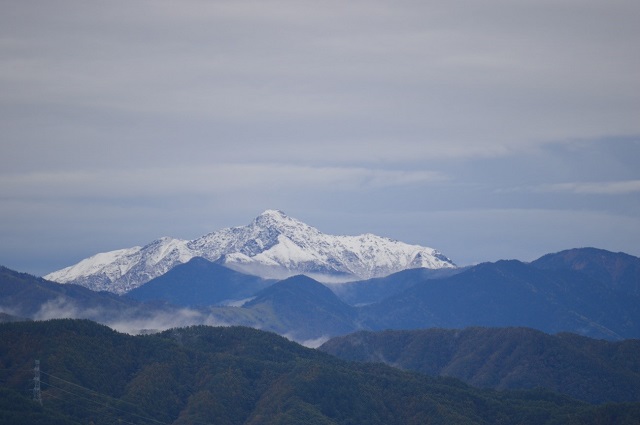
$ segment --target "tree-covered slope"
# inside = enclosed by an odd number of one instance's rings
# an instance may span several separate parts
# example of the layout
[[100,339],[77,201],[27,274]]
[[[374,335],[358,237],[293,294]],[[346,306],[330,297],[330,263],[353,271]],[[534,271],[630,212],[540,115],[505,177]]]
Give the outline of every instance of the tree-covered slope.
[[[157,335],[128,336],[89,321],[68,319],[43,322],[0,323],[0,364],[3,399],[16,400],[14,404],[0,403],[0,418],[11,417],[15,424],[37,423],[46,417],[59,424],[92,423],[96,425],[118,423],[153,424],[424,424],[496,424],[500,423],[549,424],[563,423],[592,424],[617,418],[618,423],[638,423],[640,412],[637,404],[597,407],[547,392],[499,392],[475,389],[451,378],[433,378],[397,370],[384,365],[348,363],[315,350],[307,349],[274,334],[246,328],[215,328],[203,326],[170,330]],[[33,385],[33,362],[40,359],[43,407],[26,398]]]
[[628,340],[616,342],[592,339],[572,334],[549,335],[536,330],[525,328],[469,328],[462,330],[431,329],[406,331],[361,332],[332,339],[319,348],[324,351],[344,359],[369,362],[383,362],[403,369],[416,371],[433,376],[448,376],[455,377],[475,386],[503,389],[525,389],[542,387],[591,402],[624,401],[640,401],[640,340]]

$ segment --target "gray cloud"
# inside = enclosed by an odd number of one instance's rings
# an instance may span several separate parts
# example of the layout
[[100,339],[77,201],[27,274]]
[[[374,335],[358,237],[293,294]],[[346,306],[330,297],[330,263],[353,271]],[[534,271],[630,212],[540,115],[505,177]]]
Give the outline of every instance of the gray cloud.
[[[520,2],[513,4],[503,2],[405,3],[392,7],[387,2],[343,3],[269,2],[235,4],[226,2],[128,2],[92,5],[69,1],[54,4],[13,2],[3,24],[5,43],[2,78],[6,102],[14,108],[17,101],[46,121],[66,112],[60,133],[46,131],[59,148],[80,149],[83,159],[99,163],[102,143],[137,157],[148,154],[153,160],[179,151],[175,145],[208,152],[213,149],[227,156],[239,151],[249,159],[285,157],[296,161],[309,156],[336,161],[335,149],[352,160],[403,160],[445,155],[495,154],[531,143],[575,137],[586,137],[637,132],[638,55],[635,48],[638,32],[633,17],[639,9],[631,2]],[[80,133],[71,138],[68,132],[76,128]],[[163,138],[163,127],[174,130]]]
[[631,194],[640,192],[640,180],[633,180],[629,181],[600,182],[560,183],[552,184],[536,188],[541,191],[560,192],[569,192],[579,194],[613,195],[618,195]]
[[[122,171],[106,170],[86,170],[58,172],[30,173],[7,175],[0,184],[0,190],[8,198],[34,200],[53,198],[79,199],[95,197],[106,199],[117,199],[150,196],[156,197],[170,194],[175,196],[186,193],[201,195],[227,194],[237,191],[261,191],[276,187],[282,190],[297,188],[316,190],[330,187],[334,190],[351,190],[392,187],[401,185],[422,184],[447,180],[441,173],[425,170],[392,170],[358,167],[330,166],[318,167],[288,164],[239,164],[227,163],[208,166],[187,166],[135,169]],[[237,176],[231,180],[227,176]]]

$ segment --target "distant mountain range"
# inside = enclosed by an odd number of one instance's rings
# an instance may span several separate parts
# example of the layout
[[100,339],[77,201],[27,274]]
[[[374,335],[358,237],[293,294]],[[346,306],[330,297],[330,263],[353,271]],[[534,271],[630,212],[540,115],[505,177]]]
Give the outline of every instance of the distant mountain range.
[[79,317],[102,321],[104,312],[117,313],[139,306],[135,301],[106,292],[96,292],[77,285],[63,285],[24,273],[19,272],[0,266],[0,311],[10,316],[42,320],[61,317]]
[[[635,291],[640,275],[637,271],[640,258],[594,249],[568,251],[546,256],[529,264],[514,260],[480,264],[449,277],[419,281],[405,290],[375,303],[363,306],[360,312],[361,325],[366,329],[416,329],[432,327],[461,328],[472,326],[498,327],[505,326],[522,326],[534,328],[550,333],[569,331],[596,338],[617,339],[640,337],[640,299]],[[554,260],[569,255],[579,255],[585,260],[603,261],[602,266],[576,269],[564,262]],[[627,269],[628,275],[620,281],[616,270]],[[613,264],[618,264],[615,269],[609,268]]]
[[167,272],[177,265],[185,263],[195,257],[201,257],[234,270],[268,279],[281,279],[299,274],[304,274],[322,282],[345,282],[385,276],[402,270],[415,268],[444,269],[455,268],[455,264],[448,258],[433,248],[408,244],[371,234],[356,236],[338,236],[328,235],[277,210],[267,210],[246,226],[223,229],[190,241],[165,237],[154,241],[143,247],[135,247],[97,254],[74,265],[48,274],[44,278],[60,283],[72,283],[96,290],[103,290],[119,294],[126,293]]
[[207,260],[201,257],[194,257],[186,263],[177,265],[166,273],[128,292],[126,297],[141,301],[164,301],[175,305],[192,307],[218,305],[236,305],[253,296],[260,290],[276,282],[273,280],[266,280],[256,276],[243,274]]
[[280,281],[266,280],[232,270],[202,258],[194,258],[121,297],[107,292],[95,292],[76,285],[58,284],[6,269],[0,273],[0,311],[15,316],[40,319],[60,317],[89,318],[129,332],[163,329],[191,324],[242,325],[273,331],[309,345],[318,345],[328,338],[360,330],[486,327],[529,327],[549,333],[570,332],[595,338],[614,340],[640,337],[640,297],[638,291],[640,276],[640,258],[591,248],[584,248],[549,254],[529,264],[513,260],[482,264],[464,269],[409,269],[381,278],[328,286],[306,276],[296,276]]

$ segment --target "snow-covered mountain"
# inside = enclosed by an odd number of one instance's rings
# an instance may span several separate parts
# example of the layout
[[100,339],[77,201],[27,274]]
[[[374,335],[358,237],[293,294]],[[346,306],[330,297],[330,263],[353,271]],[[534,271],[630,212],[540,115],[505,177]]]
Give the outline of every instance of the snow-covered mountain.
[[421,267],[433,269],[457,267],[452,261],[434,249],[416,245],[411,245],[371,234],[356,236],[340,236],[328,235],[277,210],[267,210],[246,226],[222,229],[191,241],[165,237],[154,241],[143,247],[136,247],[97,254],[74,265],[46,275],[46,279],[62,283],[74,283],[96,290],[104,290],[121,294],[137,287],[194,257],[203,257],[211,261],[216,261],[234,270],[267,278],[285,278],[293,275],[304,274],[324,282],[341,282],[385,276],[402,270]]

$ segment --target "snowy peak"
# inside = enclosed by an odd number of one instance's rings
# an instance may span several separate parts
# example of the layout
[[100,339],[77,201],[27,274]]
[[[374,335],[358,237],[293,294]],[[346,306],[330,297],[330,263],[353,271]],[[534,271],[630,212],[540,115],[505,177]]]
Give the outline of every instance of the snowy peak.
[[281,234],[292,240],[297,240],[301,241],[309,237],[316,237],[321,234],[317,229],[306,224],[296,219],[290,217],[278,210],[266,210],[253,221],[251,225],[258,235],[272,242]]
[[371,234],[355,236],[335,236],[322,233],[317,229],[289,216],[278,210],[266,210],[246,226],[226,228],[189,241],[165,237],[154,241],[143,247],[136,247],[95,255],[75,265],[50,274],[44,277],[61,283],[75,283],[97,290],[106,290],[117,293],[125,293],[168,271],[177,265],[185,263],[196,256],[218,262],[234,270],[266,278],[285,278],[302,273],[324,282],[340,282],[385,276],[409,268],[427,268],[434,269],[455,267],[454,263],[439,252],[431,248],[407,244]]
[[302,225],[303,223],[288,216],[284,212],[277,210],[268,209],[266,210],[254,219],[253,223],[260,226],[267,227],[272,227],[277,226],[280,224],[287,224]]
[[74,265],[49,274],[45,276],[46,279],[62,283],[72,282],[83,276],[87,276],[104,275],[106,283],[116,279],[127,273],[133,264],[130,259],[137,256],[141,249],[139,246],[126,249],[122,249],[104,253],[100,253],[81,261]]
[[81,285],[97,291],[108,291],[118,293],[124,293],[168,271],[176,265],[189,261],[193,256],[186,246],[187,241],[166,237],[153,241],[143,247],[135,247],[97,254],[74,265],[46,275],[45,279],[61,283],[71,283]]

